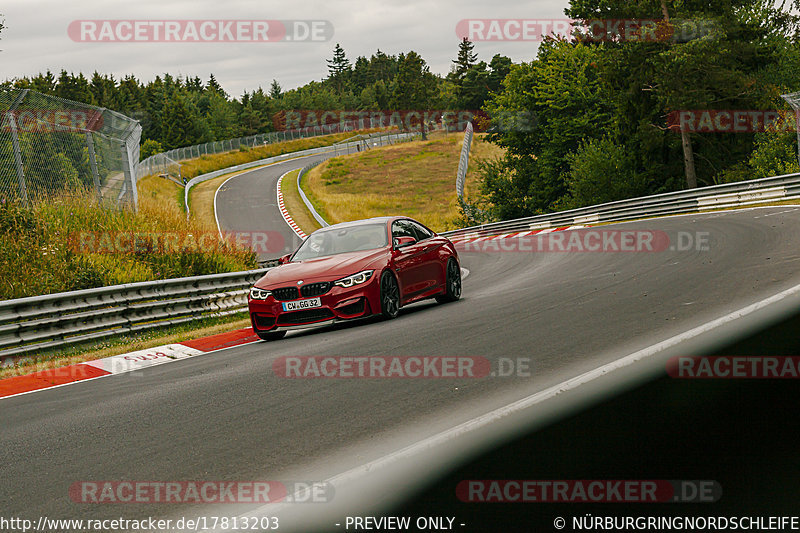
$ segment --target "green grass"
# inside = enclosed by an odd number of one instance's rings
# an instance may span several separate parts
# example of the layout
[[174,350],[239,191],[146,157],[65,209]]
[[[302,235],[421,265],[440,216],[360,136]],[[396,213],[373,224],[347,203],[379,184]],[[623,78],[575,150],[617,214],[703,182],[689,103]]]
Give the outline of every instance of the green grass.
[[[145,188],[146,193],[140,196],[138,210],[125,209],[119,210],[100,207],[91,195],[63,197],[37,203],[28,208],[12,202],[0,203],[0,294],[0,299],[9,299],[127,283],[250,269],[257,266],[255,255],[248,250],[237,249],[219,241],[216,230],[196,220],[188,221],[170,191],[156,193],[156,185],[153,190]],[[100,253],[82,248],[78,244],[88,231],[98,243],[101,236],[109,236],[112,240],[121,234],[206,236],[205,248],[136,249],[124,250],[110,246]]]
[[223,153],[203,156],[181,162],[181,173],[187,180],[203,174],[226,168],[267,158],[294,152],[331,145],[359,134],[381,131],[378,129],[362,130],[307,138],[270,144],[253,148],[245,147],[236,150]]
[[[455,189],[455,181],[464,134],[432,135],[430,140],[409,142],[330,159],[312,170],[303,178],[303,188],[317,211],[330,223],[387,215],[407,215],[419,220],[437,232],[459,227],[461,219]],[[476,194],[478,187],[477,160],[501,156],[502,150],[476,136],[472,145],[469,170],[466,181],[466,192]]]

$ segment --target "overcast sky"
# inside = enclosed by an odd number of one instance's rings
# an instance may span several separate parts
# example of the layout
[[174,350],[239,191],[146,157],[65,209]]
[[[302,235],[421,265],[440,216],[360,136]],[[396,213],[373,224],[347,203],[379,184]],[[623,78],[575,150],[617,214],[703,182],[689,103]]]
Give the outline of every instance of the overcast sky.
[[[414,49],[426,59],[433,72],[445,74],[457,52],[459,40],[455,26],[461,19],[562,19],[568,0],[461,0],[457,2],[426,0],[352,0],[300,2],[261,0],[4,0],[0,8],[6,27],[0,35],[0,80],[28,76],[51,69],[56,76],[61,69],[90,75],[95,71],[114,74],[117,79],[130,73],[145,82],[164,72],[186,76],[199,76],[205,81],[212,72],[225,90],[234,96],[259,87],[267,88],[274,77],[286,90],[327,76],[325,60],[331,56],[335,43],[341,43],[352,63],[358,55],[369,56],[379,48],[390,55]],[[68,29],[73,21],[94,20],[325,20],[333,24],[333,38],[326,42],[271,42],[267,43],[181,42],[154,43],[150,42],[80,42],[71,38]],[[495,53],[503,53],[516,62],[530,60],[535,54],[537,42],[476,42],[479,59],[489,61]]]

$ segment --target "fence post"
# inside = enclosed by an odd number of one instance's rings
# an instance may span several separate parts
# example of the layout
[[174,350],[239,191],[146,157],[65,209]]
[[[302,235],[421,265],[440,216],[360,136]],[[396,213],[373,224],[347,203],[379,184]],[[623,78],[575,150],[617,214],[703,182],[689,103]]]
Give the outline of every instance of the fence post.
[[[133,169],[134,162],[131,160],[128,142],[134,134],[135,136],[135,141],[138,147],[139,138],[141,134],[141,126],[137,123],[133,123],[124,131],[120,141],[121,158],[125,182],[131,190],[132,202],[134,210],[138,209],[138,192],[136,186],[136,178]],[[137,128],[139,135],[136,135]]]
[[88,151],[90,166],[92,173],[93,180],[99,204],[102,204],[103,197],[99,177],[99,173],[96,160],[95,149],[91,131],[86,131],[86,142]]
[[27,207],[29,201],[28,197],[23,165],[22,160],[16,120],[14,116],[14,111],[24,99],[30,89],[23,89],[12,104],[7,112],[11,131],[12,143],[19,187],[19,195]]

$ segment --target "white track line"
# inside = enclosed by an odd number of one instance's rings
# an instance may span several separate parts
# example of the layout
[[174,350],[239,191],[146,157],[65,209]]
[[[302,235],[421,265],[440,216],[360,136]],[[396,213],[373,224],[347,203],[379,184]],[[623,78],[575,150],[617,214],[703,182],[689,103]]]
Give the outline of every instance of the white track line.
[[[527,397],[497,409],[425,439],[378,459],[346,471],[332,477],[323,482],[335,485],[352,481],[420,453],[442,445],[455,438],[489,425],[513,414],[524,410],[613,372],[657,354],[669,348],[743,317],[796,294],[800,293],[800,284],[775,295],[680,334],[587,372]],[[266,504],[245,516],[275,512],[276,508],[275,504]]]

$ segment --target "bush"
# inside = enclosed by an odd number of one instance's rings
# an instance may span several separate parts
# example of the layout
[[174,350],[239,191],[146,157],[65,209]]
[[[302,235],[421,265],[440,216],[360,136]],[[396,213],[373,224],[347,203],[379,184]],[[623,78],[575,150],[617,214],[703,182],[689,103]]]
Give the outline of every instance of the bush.
[[577,208],[641,196],[647,194],[647,183],[645,178],[637,172],[634,160],[623,145],[619,145],[607,138],[584,141],[578,149],[567,156],[569,170],[566,179],[570,195],[564,207]]
[[161,143],[152,139],[147,139],[142,145],[140,149],[140,160],[144,160],[148,157],[161,153],[164,151]]
[[797,137],[795,132],[783,132],[770,131],[755,134],[755,147],[747,164],[752,170],[751,179],[782,175],[800,171],[797,156]]

